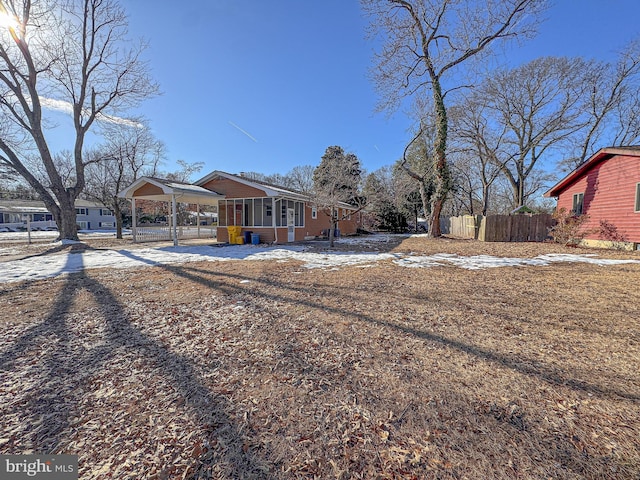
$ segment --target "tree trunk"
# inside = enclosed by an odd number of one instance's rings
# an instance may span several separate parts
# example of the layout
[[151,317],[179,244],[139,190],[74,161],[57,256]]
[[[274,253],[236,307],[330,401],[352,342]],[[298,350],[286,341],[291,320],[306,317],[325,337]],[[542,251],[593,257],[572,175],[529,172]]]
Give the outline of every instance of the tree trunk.
[[516,196],[515,200],[516,204],[515,207],[516,209],[521,207],[524,206],[524,182],[522,178],[519,178],[517,182],[516,188],[515,190]]
[[76,218],[75,206],[73,200],[67,197],[64,202],[61,202],[60,207],[60,217],[56,221],[58,225],[59,233],[59,240],[64,240],[79,241],[78,232],[78,228]]
[[334,241],[335,227],[335,223],[333,218],[331,218],[330,226],[329,231],[329,247],[332,248],[334,247]]
[[436,116],[436,135],[434,143],[434,176],[435,190],[431,200],[431,210],[429,218],[429,228],[428,235],[432,238],[436,238],[441,236],[440,221],[440,214],[451,184],[450,174],[446,159],[447,132],[448,126],[447,114],[439,78],[431,71],[433,97]]
[[113,213],[115,217],[116,225],[116,239],[122,239],[123,222],[122,213],[119,203],[118,199],[115,199],[113,206]]
[[487,216],[489,197],[489,186],[487,183],[483,181],[482,188],[482,204],[481,215],[483,216]]

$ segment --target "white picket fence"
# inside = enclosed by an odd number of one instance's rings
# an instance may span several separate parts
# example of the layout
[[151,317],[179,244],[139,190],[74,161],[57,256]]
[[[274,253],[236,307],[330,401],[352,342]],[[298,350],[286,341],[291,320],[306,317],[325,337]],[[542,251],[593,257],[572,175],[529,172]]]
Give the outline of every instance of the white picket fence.
[[[172,228],[166,226],[139,226],[134,229],[134,242],[172,241]],[[177,232],[178,240],[203,238],[201,239],[213,239],[217,238],[217,230],[215,226],[177,226]]]

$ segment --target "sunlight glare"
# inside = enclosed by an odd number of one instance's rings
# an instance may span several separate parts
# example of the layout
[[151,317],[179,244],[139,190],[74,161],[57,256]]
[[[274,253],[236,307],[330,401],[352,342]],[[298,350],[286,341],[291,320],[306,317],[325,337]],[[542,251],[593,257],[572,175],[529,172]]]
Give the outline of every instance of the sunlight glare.
[[15,30],[19,27],[19,23],[15,16],[11,15],[3,8],[0,3],[0,27],[4,27],[10,30]]

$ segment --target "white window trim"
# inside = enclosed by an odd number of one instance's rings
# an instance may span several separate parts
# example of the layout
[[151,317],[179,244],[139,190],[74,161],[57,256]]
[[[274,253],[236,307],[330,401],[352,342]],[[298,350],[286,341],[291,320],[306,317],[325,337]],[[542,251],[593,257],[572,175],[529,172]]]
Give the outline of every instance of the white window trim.
[[312,206],[311,209],[311,218],[313,219],[317,219],[318,217],[317,212],[317,208],[316,206]]
[[640,183],[637,183],[636,185],[635,200],[635,205],[634,212],[636,213],[640,213]]

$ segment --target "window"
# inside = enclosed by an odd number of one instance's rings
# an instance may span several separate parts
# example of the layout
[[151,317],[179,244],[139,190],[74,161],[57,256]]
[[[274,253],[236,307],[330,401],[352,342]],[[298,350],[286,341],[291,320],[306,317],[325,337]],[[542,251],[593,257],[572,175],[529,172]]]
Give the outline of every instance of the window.
[[263,220],[262,224],[265,226],[273,226],[273,221],[272,208],[273,200],[269,198],[265,198],[263,201]]
[[275,205],[275,210],[278,214],[276,216],[276,226],[287,226],[287,206],[288,204],[286,200],[276,200]]
[[640,212],[640,183],[639,183],[637,184],[636,185],[635,205],[635,212]]
[[[292,200],[275,200],[271,198],[251,198],[247,199],[233,199],[219,202],[219,226],[270,227],[274,226],[274,216],[275,218],[275,226],[287,226],[287,213],[289,209],[294,210],[294,225],[298,227],[303,227],[305,219],[305,203]],[[276,216],[272,213],[277,212]]]
[[87,215],[88,213],[86,208],[76,208],[75,211],[76,211],[76,215]]
[[226,200],[225,202],[224,200],[219,202],[218,208],[219,210],[218,214],[218,218],[219,226],[227,226],[227,213]]
[[288,205],[287,201],[283,200],[281,206],[281,225],[283,226],[287,226],[287,209]]
[[572,213],[575,215],[582,215],[583,213],[583,207],[584,193],[573,194],[573,202]]
[[244,219],[243,226],[254,226],[254,215],[253,217],[254,210],[253,206],[254,200],[252,199],[244,199]]
[[312,219],[317,219],[317,208],[316,206],[312,206],[311,211],[311,215]]
[[113,213],[108,209],[100,209],[100,216],[113,216]]
[[80,229],[85,230],[89,229],[89,222],[83,221],[78,221],[77,224],[79,228]]
[[229,226],[233,226],[235,225],[234,214],[234,200],[230,200],[226,202],[227,204],[227,209],[226,207],[227,215],[227,220],[226,224]]
[[304,226],[304,210],[305,206],[303,202],[295,202],[295,225],[298,226]]
[[262,226],[263,224],[263,200],[260,198],[258,198],[253,200],[254,214],[253,216],[254,220],[254,226]]
[[114,227],[114,223],[112,222],[99,222],[99,227],[107,227],[112,228]]
[[243,226],[245,225],[244,221],[243,208],[244,203],[242,199],[236,199],[235,202],[235,216],[233,225],[239,226]]

